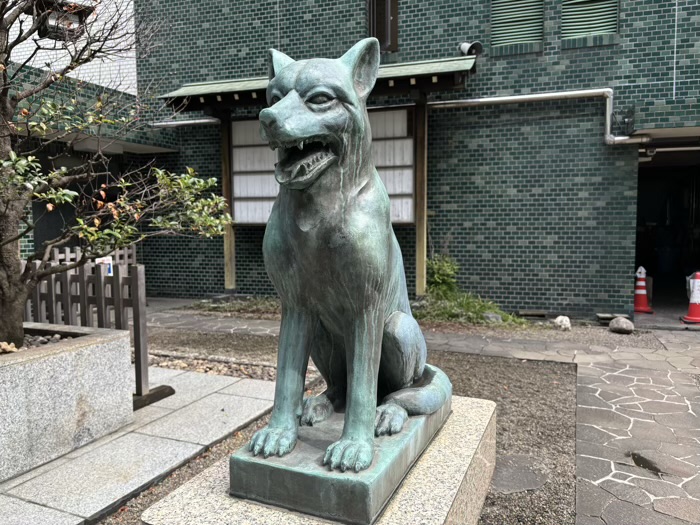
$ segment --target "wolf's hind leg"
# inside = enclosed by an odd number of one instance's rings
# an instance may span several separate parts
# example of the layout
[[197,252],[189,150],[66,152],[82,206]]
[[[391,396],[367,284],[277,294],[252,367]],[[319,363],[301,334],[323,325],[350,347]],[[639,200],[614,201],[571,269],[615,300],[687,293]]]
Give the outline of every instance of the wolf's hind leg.
[[408,413],[402,406],[390,403],[377,406],[375,425],[375,435],[378,437],[382,435],[391,435],[399,433],[402,429],[404,424],[408,418]]
[[379,375],[379,389],[384,395],[409,386],[421,377],[427,356],[427,349],[425,340],[418,324],[412,316],[401,311],[394,311],[386,320],[384,325],[382,345],[382,352]]
[[[411,385],[422,375],[427,353],[425,341],[419,326],[412,316],[400,311],[395,311],[385,321],[382,346],[382,353],[379,376],[379,385],[380,395],[384,396]],[[377,407],[375,421],[375,436],[390,435],[400,432],[408,417],[407,411],[398,404],[384,402]]]
[[418,415],[429,414],[439,409],[451,394],[451,385],[449,380],[441,370],[425,363],[427,352],[424,338],[417,323],[413,317],[402,312],[394,312],[387,320],[385,325],[380,372],[380,383],[382,402],[377,408],[375,424],[375,436],[396,434],[401,430],[409,415]]
[[314,336],[311,351],[311,356],[316,366],[326,382],[328,388],[321,394],[305,399],[299,424],[311,426],[327,419],[335,411],[340,410],[345,406],[346,385],[347,379],[344,349],[342,342],[332,337],[324,327],[319,323],[318,327]]
[[335,411],[341,409],[344,404],[345,389],[338,387],[331,387],[322,393],[305,399],[300,424],[305,425],[312,426],[325,420]]

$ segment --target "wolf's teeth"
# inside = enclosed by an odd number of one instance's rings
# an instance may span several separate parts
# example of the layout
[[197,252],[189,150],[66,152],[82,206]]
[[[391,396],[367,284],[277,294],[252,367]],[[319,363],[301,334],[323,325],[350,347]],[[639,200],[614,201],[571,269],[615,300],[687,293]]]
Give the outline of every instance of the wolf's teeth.
[[304,142],[305,141],[300,141],[298,145],[299,150],[303,150]]

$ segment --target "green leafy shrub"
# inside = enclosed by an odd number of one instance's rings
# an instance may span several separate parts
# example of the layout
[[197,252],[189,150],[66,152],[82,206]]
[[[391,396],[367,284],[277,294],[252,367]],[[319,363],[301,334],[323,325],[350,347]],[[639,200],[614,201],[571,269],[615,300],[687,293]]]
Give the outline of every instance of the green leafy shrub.
[[414,308],[414,316],[420,320],[435,322],[452,322],[466,324],[485,324],[484,314],[491,313],[499,315],[505,324],[514,325],[521,325],[527,322],[500,309],[498,305],[491,301],[483,299],[476,295],[462,291],[458,288],[456,277],[459,270],[458,264],[451,258],[445,255],[437,255],[427,260],[427,295]]
[[435,255],[427,260],[426,268],[427,272],[427,284],[428,294],[432,297],[446,299],[451,297],[459,292],[456,277],[459,270],[458,264],[450,257],[446,255]]

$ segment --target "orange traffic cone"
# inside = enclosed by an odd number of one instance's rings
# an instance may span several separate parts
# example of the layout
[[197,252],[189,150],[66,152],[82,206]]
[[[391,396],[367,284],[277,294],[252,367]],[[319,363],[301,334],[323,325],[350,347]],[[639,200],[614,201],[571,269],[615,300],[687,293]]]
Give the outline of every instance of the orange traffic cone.
[[696,272],[691,276],[689,281],[690,287],[690,298],[688,315],[680,318],[684,323],[700,323],[700,272]]
[[646,285],[646,270],[640,265],[636,273],[634,304],[634,312],[637,313],[654,313],[653,312],[648,303]]

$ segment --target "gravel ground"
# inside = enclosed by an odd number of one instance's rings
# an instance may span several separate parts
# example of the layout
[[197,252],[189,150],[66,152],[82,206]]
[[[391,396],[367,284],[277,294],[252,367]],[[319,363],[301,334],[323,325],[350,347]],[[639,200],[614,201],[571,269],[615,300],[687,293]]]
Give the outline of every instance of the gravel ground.
[[455,395],[488,399],[497,403],[497,455],[501,457],[507,455],[522,454],[534,457],[534,466],[548,475],[548,481],[541,489],[510,494],[489,493],[483,508],[480,525],[573,525],[575,520],[575,426],[576,404],[576,373],[574,365],[560,363],[525,361],[448,352],[431,351],[428,360],[443,369],[452,381]]
[[220,333],[183,331],[174,329],[160,329],[148,327],[148,334],[149,351],[167,351],[221,356],[232,358],[241,363],[263,364],[276,366],[277,336],[253,335],[242,333],[232,334]]
[[[507,495],[492,493],[488,495],[481,517],[480,525],[568,525],[574,523],[575,498],[575,369],[573,365],[543,362],[532,362],[437,351],[429,353],[429,361],[442,368],[452,380],[455,394],[493,400],[498,404],[497,421],[497,455],[526,454],[535,457],[536,467],[548,473],[549,480],[541,489]],[[153,365],[228,375],[269,379],[275,378],[276,342],[275,337],[187,332],[172,330],[151,330],[149,336],[154,353],[165,354],[151,356]],[[255,431],[267,423],[267,416],[220,443],[127,503],[119,511],[100,521],[100,525],[140,525],[140,515],[144,510],[217,461],[228,456],[245,443]],[[318,373],[313,369],[309,372],[309,394],[323,390],[323,380],[314,381]]]
[[613,348],[620,346],[664,350],[663,346],[651,331],[637,330],[633,334],[625,335],[610,332],[606,326],[574,324],[569,332],[555,329],[551,323],[543,322],[531,323],[524,327],[499,327],[491,325],[463,325],[451,323],[432,323],[421,323],[424,332],[436,332],[459,333],[482,336],[507,341],[532,340],[553,341],[551,342],[564,341],[594,345],[607,346]]

